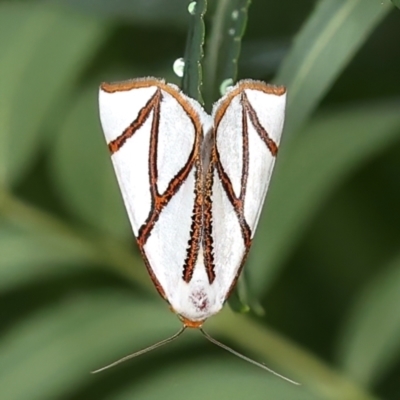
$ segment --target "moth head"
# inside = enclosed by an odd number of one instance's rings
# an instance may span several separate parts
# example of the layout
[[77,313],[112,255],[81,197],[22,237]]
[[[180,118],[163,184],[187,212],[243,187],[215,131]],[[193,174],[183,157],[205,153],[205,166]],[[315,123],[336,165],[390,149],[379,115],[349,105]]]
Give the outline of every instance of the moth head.
[[199,329],[201,328],[204,322],[204,320],[200,321],[193,321],[186,318],[180,315],[178,315],[179,318],[182,322],[184,326],[184,327],[188,328]]

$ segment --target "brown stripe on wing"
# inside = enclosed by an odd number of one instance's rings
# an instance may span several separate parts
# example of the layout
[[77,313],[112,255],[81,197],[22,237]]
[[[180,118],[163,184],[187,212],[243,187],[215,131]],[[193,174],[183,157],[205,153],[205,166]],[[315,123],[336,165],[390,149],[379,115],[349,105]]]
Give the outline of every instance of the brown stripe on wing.
[[[248,131],[247,116],[245,110],[245,106],[242,110],[242,167],[241,186],[240,195],[239,197],[243,204],[246,194],[249,169],[249,138]],[[240,100],[243,107],[244,105],[244,92],[242,92]]]
[[199,252],[202,230],[202,220],[203,198],[203,176],[201,163],[199,158],[197,158],[195,166],[195,197],[192,216],[192,221],[190,235],[189,245],[183,268],[182,277],[188,284],[192,278]]
[[203,214],[203,250],[204,260],[206,271],[208,278],[210,284],[212,284],[216,277],[215,270],[214,249],[214,245],[212,233],[212,190],[214,177],[215,161],[215,153],[213,150],[211,157],[206,178],[205,186],[204,191]]
[[[153,208],[158,194],[157,186],[158,172],[157,165],[158,143],[158,135],[160,122],[160,118],[162,95],[159,100],[154,106],[154,113],[151,127],[150,136],[149,156],[148,161],[148,165],[150,188],[150,194],[152,203],[151,208]],[[160,89],[157,90],[161,93]]]
[[137,117],[122,134],[113,140],[108,143],[108,147],[112,155],[119,150],[125,143],[129,138],[133,136],[138,129],[145,123],[155,106],[160,103],[162,94],[159,88],[146,104],[140,111]]
[[[242,105],[250,119],[250,120],[254,127],[260,137],[265,143],[273,156],[276,157],[278,150],[278,146],[275,142],[269,135],[263,126],[262,126],[254,109],[251,105],[249,101],[245,92],[242,92],[241,99]],[[247,126],[247,119],[246,124]]]

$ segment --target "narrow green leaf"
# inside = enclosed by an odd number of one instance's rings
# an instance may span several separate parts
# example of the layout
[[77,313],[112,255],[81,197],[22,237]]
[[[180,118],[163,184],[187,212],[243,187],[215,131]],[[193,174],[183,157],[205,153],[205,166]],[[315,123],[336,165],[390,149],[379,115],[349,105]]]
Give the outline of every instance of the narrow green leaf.
[[77,216],[91,225],[120,238],[127,238],[131,231],[118,187],[105,140],[100,126],[98,114],[98,88],[92,86],[78,95],[68,114],[57,139],[52,154],[52,172],[55,186],[59,192],[60,199],[72,214]]
[[260,316],[265,316],[265,311],[258,299],[252,292],[250,287],[248,283],[247,272],[245,269],[241,274],[238,280],[237,284],[229,298],[228,301],[230,308],[235,311],[241,313],[246,313],[251,310],[255,315]]
[[207,40],[206,54],[204,67],[205,71],[205,97],[207,106],[209,106],[221,96],[221,86],[232,84],[236,81],[237,73],[237,66],[241,48],[241,41],[246,28],[248,8],[252,0],[218,0],[217,7],[212,22],[211,32]]
[[388,266],[379,270],[383,271],[366,286],[357,297],[340,335],[338,354],[339,363],[347,374],[366,386],[373,387],[397,361],[400,354],[400,256]]
[[[237,73],[237,65],[241,48],[241,41],[244,34],[247,22],[247,13],[251,0],[221,0],[217,3],[217,7],[212,22],[212,28],[207,43],[207,49],[205,61],[205,88],[206,104],[209,109],[213,101],[219,98],[225,92],[227,87],[233,84],[236,79]],[[256,313],[262,313],[262,307],[251,297],[250,292],[247,288],[244,278],[241,278],[238,285],[229,301],[230,306],[235,310],[241,312],[246,312],[250,310],[250,306]]]
[[250,255],[248,268],[250,285],[258,296],[266,292],[274,277],[290,255],[305,228],[312,219],[319,207],[343,180],[347,178],[354,170],[389,147],[398,139],[400,134],[399,103],[393,102],[348,109],[341,111],[322,114],[306,127],[304,132],[282,146],[266,203],[266,210],[261,219]]
[[201,92],[202,78],[202,68],[201,64],[203,56],[203,49],[205,32],[204,21],[204,17],[207,7],[207,0],[198,0],[190,3],[188,7],[188,11],[190,15],[190,23],[188,31],[187,38],[184,60],[184,73],[182,81],[182,89],[185,94],[201,103],[203,103]]
[[286,122],[284,139],[300,128],[314,110],[322,98],[373,30],[392,8],[389,0],[380,1],[372,0],[321,0],[299,33],[277,76],[275,81],[288,87],[288,98]]
[[13,182],[22,176],[29,166],[41,145],[42,125],[56,103],[71,88],[71,83],[85,66],[104,39],[106,31],[106,26],[93,18],[85,17],[43,4],[34,4],[3,2],[0,6],[0,75],[2,79],[2,103],[0,109],[0,161],[0,181],[4,184]]

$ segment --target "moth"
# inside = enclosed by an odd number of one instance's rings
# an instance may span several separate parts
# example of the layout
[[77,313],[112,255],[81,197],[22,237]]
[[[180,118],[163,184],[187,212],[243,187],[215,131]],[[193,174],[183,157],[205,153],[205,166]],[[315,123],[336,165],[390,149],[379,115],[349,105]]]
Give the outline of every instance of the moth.
[[265,366],[243,356],[212,338],[202,328],[204,321],[220,311],[236,284],[252,242],[274,166],[284,122],[286,87],[269,85],[259,81],[243,80],[231,88],[213,107],[211,116],[207,114],[199,103],[182,93],[178,87],[156,78],[149,77],[122,82],[101,84],[99,96],[100,119],[132,228],[149,274],[158,292],[167,302],[182,322],[183,328],[171,337],[95,372],[99,371],[172,341],[187,328],[199,328],[206,338],[237,355],[269,370]]

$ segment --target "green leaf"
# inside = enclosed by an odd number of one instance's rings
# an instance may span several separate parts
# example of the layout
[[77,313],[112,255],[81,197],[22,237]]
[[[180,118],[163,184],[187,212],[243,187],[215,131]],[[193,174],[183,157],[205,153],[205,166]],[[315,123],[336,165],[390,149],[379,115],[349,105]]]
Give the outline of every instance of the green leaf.
[[123,245],[120,240],[116,240],[110,236],[80,230],[45,212],[16,198],[15,196],[0,192],[0,211],[2,219],[7,223],[2,229],[18,229],[27,234],[35,235],[39,238],[52,238],[54,248],[62,253],[58,256],[62,259],[64,252],[70,252],[70,257],[74,258],[79,264],[91,261],[95,264],[111,267],[118,273],[132,281],[147,289],[153,286],[145,268],[136,266],[143,263],[139,256],[134,254],[130,246]]
[[391,0],[394,5],[398,8],[400,8],[400,0]]
[[52,177],[60,198],[70,212],[103,232],[107,232],[120,238],[127,238],[131,231],[117,183],[104,137],[100,126],[98,114],[98,88],[93,86],[78,94],[70,110],[58,136],[52,154]]
[[370,387],[376,385],[390,368],[395,366],[400,354],[400,256],[386,267],[380,269],[381,271],[358,295],[340,334],[338,357],[339,363],[347,374],[360,383]]
[[0,4],[0,75],[2,79],[2,104],[0,108],[0,184],[13,183],[24,174],[35,157],[42,143],[42,125],[52,111],[55,104],[70,89],[71,84],[86,65],[104,39],[107,30],[105,25],[94,19],[56,9],[43,4],[31,4],[4,2]]
[[219,0],[214,16],[210,35],[207,39],[207,43],[205,61],[204,67],[205,71],[205,95],[207,107],[209,106],[220,97],[221,91],[224,92],[224,86],[231,85],[236,81],[237,71],[237,65],[240,54],[241,46],[241,42],[246,28],[248,8],[251,2],[250,0]]
[[185,94],[201,103],[203,103],[201,92],[202,78],[202,68],[201,63],[203,56],[203,48],[205,31],[204,22],[204,14],[206,13],[207,5],[207,0],[198,0],[190,3],[188,11],[191,16],[188,32],[184,60],[184,73],[182,81],[182,89]]
[[74,273],[84,268],[81,263],[91,261],[93,257],[85,246],[80,246],[56,235],[44,235],[40,234],[32,235],[4,228],[0,230],[0,291],[12,290],[20,285],[26,284],[30,282],[57,275],[64,275]]
[[321,0],[299,33],[277,76],[275,81],[288,87],[288,95],[287,112],[284,139],[300,128],[314,110],[333,83],[368,37],[373,30],[392,8],[390,1],[362,0]]
[[261,219],[250,256],[248,268],[250,285],[258,296],[266,292],[274,277],[292,252],[305,229],[312,219],[319,207],[338,186],[342,182],[357,168],[392,145],[400,137],[399,102],[393,102],[346,109],[347,110],[322,114],[309,124],[302,134],[297,136],[282,146],[266,203],[266,210]]

